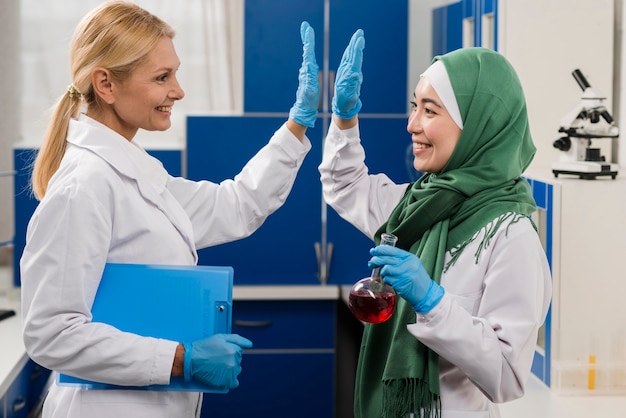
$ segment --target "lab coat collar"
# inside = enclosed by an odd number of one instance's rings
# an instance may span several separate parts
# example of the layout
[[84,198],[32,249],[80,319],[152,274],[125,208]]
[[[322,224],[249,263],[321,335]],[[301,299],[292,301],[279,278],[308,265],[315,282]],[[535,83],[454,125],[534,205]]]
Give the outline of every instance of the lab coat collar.
[[77,146],[91,150],[122,174],[137,181],[144,195],[149,198],[151,193],[149,189],[145,190],[146,182],[160,195],[165,188],[169,174],[158,160],[148,155],[144,149],[133,141],[129,141],[119,134],[106,126],[84,114],[80,114],[78,119],[71,119],[67,139],[71,143]]

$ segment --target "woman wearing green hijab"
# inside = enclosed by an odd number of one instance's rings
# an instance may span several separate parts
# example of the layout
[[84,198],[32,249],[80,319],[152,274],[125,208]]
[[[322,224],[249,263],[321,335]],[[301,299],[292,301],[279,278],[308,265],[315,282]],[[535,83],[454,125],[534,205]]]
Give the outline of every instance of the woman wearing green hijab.
[[524,93],[513,67],[502,55],[484,48],[465,48],[435,58],[416,86],[407,128],[413,144],[414,167],[425,174],[413,184],[396,184],[384,174],[370,174],[364,162],[366,154],[360,142],[358,118],[364,38],[361,30],[355,32],[338,69],[333,102],[333,120],[325,141],[323,160],[319,168],[326,202],[342,216],[378,244],[381,232],[389,232],[399,237],[397,247],[377,246],[371,250],[370,267],[382,266],[381,275],[401,295],[394,317],[380,325],[365,324],[357,371],[354,406],[356,418],[405,417],[500,417],[496,404],[522,397],[530,371],[539,329],[546,316],[551,296],[551,278],[545,253],[530,217],[536,208],[527,182],[520,177],[536,153],[529,131]]

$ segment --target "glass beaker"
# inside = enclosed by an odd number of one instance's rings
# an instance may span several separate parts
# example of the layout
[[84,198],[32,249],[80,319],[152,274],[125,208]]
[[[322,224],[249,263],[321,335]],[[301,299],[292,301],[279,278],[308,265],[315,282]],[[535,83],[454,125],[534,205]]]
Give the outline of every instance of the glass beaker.
[[[395,290],[389,285],[385,283],[380,275],[381,267],[377,267],[372,270],[371,276],[362,279],[355,283],[352,288],[349,295],[349,307],[353,315],[361,321],[374,324],[381,323],[389,319],[392,315],[395,309],[397,296]],[[381,233],[380,245],[388,245],[395,246],[397,239],[395,235],[387,233]]]

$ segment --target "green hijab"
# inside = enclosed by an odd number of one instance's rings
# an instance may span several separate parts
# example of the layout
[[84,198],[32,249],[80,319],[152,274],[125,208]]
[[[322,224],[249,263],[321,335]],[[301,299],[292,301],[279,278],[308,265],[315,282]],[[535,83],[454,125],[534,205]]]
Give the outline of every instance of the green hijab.
[[[435,58],[444,64],[461,114],[464,129],[449,160],[440,173],[427,173],[409,187],[405,195],[376,235],[378,245],[380,233],[385,231],[399,236],[397,246],[418,255],[433,280],[439,283],[443,272],[454,263],[467,244],[480,236],[481,244],[475,256],[477,263],[481,253],[502,223],[508,220],[514,222],[535,212],[535,205],[528,183],[520,177],[531,161],[536,151],[530,134],[523,90],[513,67],[501,54],[485,48],[463,48]],[[407,417],[410,411],[419,416],[440,416],[440,397],[438,356],[409,333],[406,326],[416,322],[416,314],[409,304],[400,299],[393,317],[385,323],[365,326],[357,370],[354,407],[356,418]],[[446,252],[452,255],[451,260],[444,266]]]

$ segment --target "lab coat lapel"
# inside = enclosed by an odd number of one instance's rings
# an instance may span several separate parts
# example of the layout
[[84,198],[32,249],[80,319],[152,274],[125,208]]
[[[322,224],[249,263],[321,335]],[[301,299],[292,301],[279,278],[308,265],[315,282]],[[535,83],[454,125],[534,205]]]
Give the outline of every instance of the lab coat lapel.
[[96,121],[82,114],[78,121],[71,119],[67,140],[77,146],[88,149],[98,155],[122,175],[134,180],[138,184],[138,189],[144,199],[152,203],[165,214],[182,236],[189,247],[197,263],[197,253],[193,239],[193,231],[191,223],[185,211],[166,190],[166,186],[169,175],[160,162],[156,159],[148,155],[146,151],[138,145],[130,142],[120,135]]

